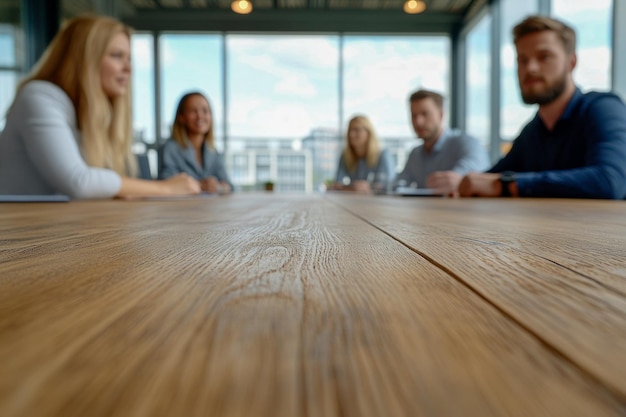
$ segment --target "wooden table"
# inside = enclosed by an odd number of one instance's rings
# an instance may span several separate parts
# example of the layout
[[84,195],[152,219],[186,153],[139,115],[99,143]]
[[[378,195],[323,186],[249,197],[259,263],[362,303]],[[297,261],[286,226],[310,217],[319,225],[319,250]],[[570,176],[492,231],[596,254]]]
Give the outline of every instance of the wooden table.
[[626,203],[609,201],[374,197],[343,194],[287,195],[266,193],[167,201],[112,201],[0,205],[0,417],[77,416],[273,416],[448,416],[593,417],[626,415]]

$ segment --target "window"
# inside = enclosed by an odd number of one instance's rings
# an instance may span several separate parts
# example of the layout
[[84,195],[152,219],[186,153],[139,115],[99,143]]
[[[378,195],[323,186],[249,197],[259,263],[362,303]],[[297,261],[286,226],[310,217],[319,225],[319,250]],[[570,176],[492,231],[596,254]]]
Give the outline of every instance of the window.
[[133,128],[135,141],[152,144],[156,143],[154,105],[155,101],[154,88],[154,37],[150,34],[143,34],[137,33],[132,36],[131,43],[132,71],[132,80],[133,120]]
[[[311,149],[314,154],[313,180],[316,185],[334,174],[337,162],[339,138],[338,66],[339,58],[338,36],[270,35],[233,35],[226,35],[227,57],[227,82],[228,106],[227,113],[229,150],[250,149],[250,143],[264,143],[273,151],[264,155],[274,161],[275,151],[287,148],[304,155],[303,148]],[[265,165],[259,166],[255,181],[279,180],[279,191],[281,178],[273,178],[280,169],[272,164],[271,172]],[[250,187],[256,184],[239,184]]]
[[19,56],[21,50],[18,46],[18,41],[21,35],[21,31],[18,25],[10,23],[4,23],[0,22],[0,131],[4,126],[6,113],[14,98],[17,86],[21,73],[21,60]]
[[165,34],[159,37],[160,44],[161,92],[161,113],[162,119],[160,137],[166,139],[170,137],[176,108],[181,97],[186,93],[194,91],[200,92],[207,97],[211,105],[216,145],[220,150],[224,150],[223,99],[222,87],[223,83],[222,35],[193,33],[195,34]]
[[499,150],[501,154],[505,154],[510,148],[512,140],[516,138],[521,129],[536,112],[536,107],[524,104],[520,94],[517,73],[515,48],[513,44],[512,33],[512,28],[527,16],[538,13],[537,0],[521,2],[517,0],[502,0],[501,5],[501,38],[500,49],[501,53],[500,70],[500,136],[502,140]]
[[248,165],[249,155],[245,154],[233,154],[232,157],[232,162],[230,165],[230,179],[236,183],[245,183],[247,178],[250,174]]
[[149,149],[146,145],[156,146],[155,121],[154,62],[154,38],[152,34],[136,33],[132,35],[131,42],[132,86],[133,130],[134,141],[133,151],[137,153],[146,153],[148,158],[151,176],[156,178],[158,174],[158,157],[156,148]]
[[[411,93],[421,88],[437,91],[448,98],[450,76],[449,72],[450,46],[449,38],[444,36],[377,36],[346,36],[344,40],[343,57],[344,62],[343,91],[343,102],[344,116],[342,131],[343,138],[350,118],[356,114],[365,115],[370,119],[384,147],[393,155],[397,170],[401,170],[410,151],[418,144],[411,126],[408,99]],[[449,99],[445,102],[449,109]]]
[[[157,166],[155,149],[170,136],[177,104],[183,93],[199,91],[208,97],[212,107],[216,146],[224,155],[226,166],[236,187],[240,189],[258,189],[263,181],[275,181],[278,190],[313,190],[335,177],[346,122],[353,113],[364,113],[372,119],[384,147],[389,149],[397,169],[402,169],[409,151],[417,144],[411,128],[407,101],[410,93],[419,88],[428,88],[449,96],[449,75],[450,39],[444,36],[347,36],[342,39],[340,35],[261,35],[189,33],[165,33],[156,38],[154,34],[138,33],[133,36],[133,105],[136,142],[147,148],[152,168]],[[155,79],[159,80],[159,88],[155,89]]]
[[613,4],[612,0],[577,1],[567,0],[552,0],[552,14],[554,18],[560,19],[572,26],[577,34],[577,66],[574,72],[574,81],[584,90],[611,90],[611,54],[612,16]]
[[18,80],[18,74],[14,71],[10,71],[0,70],[0,131],[2,130],[5,124],[5,116],[14,98]]
[[16,45],[15,26],[5,23],[0,23],[0,67],[16,67],[16,52],[17,54]]
[[488,147],[491,139],[491,106],[490,102],[491,86],[491,55],[490,51],[491,39],[491,28],[492,20],[490,15],[485,15],[467,35],[467,42],[466,101],[466,131],[477,138],[481,143]]

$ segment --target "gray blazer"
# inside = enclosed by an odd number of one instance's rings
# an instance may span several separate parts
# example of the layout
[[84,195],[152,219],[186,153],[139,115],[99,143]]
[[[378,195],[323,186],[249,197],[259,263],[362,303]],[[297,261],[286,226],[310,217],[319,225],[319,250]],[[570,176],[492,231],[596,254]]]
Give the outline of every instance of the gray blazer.
[[168,139],[161,150],[161,164],[159,172],[159,178],[166,179],[180,173],[185,173],[191,176],[197,180],[201,180],[210,177],[216,177],[219,181],[228,183],[232,189],[234,189],[232,184],[225,169],[221,154],[205,145],[203,145],[203,166],[199,165],[196,159],[195,150],[192,144],[188,140],[186,148],[181,148],[179,144],[173,139]]

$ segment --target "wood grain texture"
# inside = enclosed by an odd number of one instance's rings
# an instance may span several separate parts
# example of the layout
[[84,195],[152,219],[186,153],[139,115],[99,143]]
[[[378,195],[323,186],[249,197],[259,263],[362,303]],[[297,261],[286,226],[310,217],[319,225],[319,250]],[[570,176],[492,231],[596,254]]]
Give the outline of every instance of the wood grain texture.
[[[450,274],[385,233],[331,201],[315,196],[239,195],[222,198],[156,202],[138,201],[73,202],[65,205],[43,204],[0,205],[0,416],[34,416],[496,416],[624,416],[626,405],[618,391],[559,353]],[[340,203],[389,220],[403,230],[402,208],[371,198]],[[479,271],[488,257],[502,255],[492,250],[471,261]],[[463,260],[475,252],[460,246],[455,259]],[[564,322],[563,334],[572,326],[564,317],[556,317]],[[572,330],[593,332],[582,323]],[[443,243],[432,250],[445,250]]]
[[626,397],[626,208],[623,202],[609,201],[499,199],[410,199],[388,198],[369,200],[366,206],[360,197],[329,196],[337,203],[394,237],[455,276],[558,351],[608,386],[622,397]]

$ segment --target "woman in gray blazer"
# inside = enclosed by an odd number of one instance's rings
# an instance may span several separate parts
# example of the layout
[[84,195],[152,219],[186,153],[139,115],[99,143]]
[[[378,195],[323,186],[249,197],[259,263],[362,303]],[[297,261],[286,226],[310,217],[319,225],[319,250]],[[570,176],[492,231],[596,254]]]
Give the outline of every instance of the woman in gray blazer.
[[184,95],[179,101],[172,130],[172,137],[163,145],[161,157],[160,177],[165,179],[180,173],[186,173],[200,182],[201,189],[206,192],[226,194],[234,190],[225,169],[222,157],[215,148],[214,143],[212,111],[206,96],[198,92],[191,92]]

